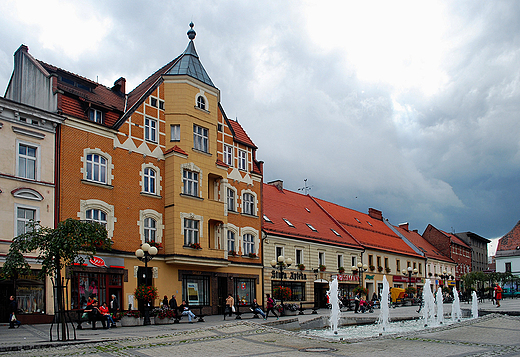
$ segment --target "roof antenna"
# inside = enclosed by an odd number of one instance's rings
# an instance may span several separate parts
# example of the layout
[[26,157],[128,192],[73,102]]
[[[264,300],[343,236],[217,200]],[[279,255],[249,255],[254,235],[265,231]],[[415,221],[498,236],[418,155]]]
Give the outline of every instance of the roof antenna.
[[298,191],[304,191],[304,194],[307,195],[309,190],[311,190],[311,188],[307,186],[307,179],[304,179],[304,187],[300,188],[298,188]]

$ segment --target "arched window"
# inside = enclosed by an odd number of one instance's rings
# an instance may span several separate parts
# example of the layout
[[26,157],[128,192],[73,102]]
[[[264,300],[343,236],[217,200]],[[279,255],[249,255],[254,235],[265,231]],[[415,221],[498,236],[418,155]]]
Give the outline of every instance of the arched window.
[[152,242],[150,241],[156,242],[156,235],[157,225],[155,219],[148,217],[150,218],[145,218],[144,223],[144,236],[145,242]]
[[86,166],[87,170],[86,179],[90,181],[102,183],[107,183],[107,160],[103,156],[96,154],[88,154],[86,159],[87,161]]
[[197,99],[197,107],[203,110],[206,110],[206,102],[203,96],[198,96]]
[[100,223],[105,226],[107,225],[107,214],[101,210],[97,209],[90,209],[86,211],[85,215],[85,219],[88,221],[92,221]]
[[156,173],[153,169],[149,168],[145,168],[144,171],[144,183],[143,188],[144,192],[152,194],[156,194]]

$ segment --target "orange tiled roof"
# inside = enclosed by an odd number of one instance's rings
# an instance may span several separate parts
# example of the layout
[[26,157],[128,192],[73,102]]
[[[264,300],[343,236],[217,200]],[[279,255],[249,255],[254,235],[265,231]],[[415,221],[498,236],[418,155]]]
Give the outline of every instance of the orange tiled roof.
[[410,247],[398,236],[381,220],[372,218],[369,215],[322,200],[316,198],[316,201],[348,231],[360,244],[367,248],[378,250],[382,250],[400,254],[404,254],[416,257],[423,257],[418,254]]
[[514,228],[509,232],[501,238],[499,240],[497,248],[497,251],[501,251],[516,250],[520,245],[520,221],[518,221]]
[[449,238],[452,243],[460,245],[468,249],[471,249],[471,247],[459,238],[453,234],[440,230],[441,232]]
[[175,146],[169,149],[164,153],[165,155],[171,153],[171,152],[175,152],[188,156],[188,154],[186,152],[176,145]]
[[[286,190],[281,191],[273,185],[267,184],[263,184],[263,211],[264,215],[270,221],[263,220],[263,230],[267,233],[328,244],[326,243],[357,249],[363,248],[345,232],[314,202],[310,196],[301,194]],[[333,229],[341,235],[336,235],[331,229]],[[284,220],[285,219],[294,226],[290,226]],[[308,225],[312,226],[316,231],[312,230]]]
[[256,145],[254,144],[240,124],[236,121],[232,120],[228,120],[229,125],[234,135],[234,140],[245,145],[255,149],[257,149]]
[[394,226],[398,231],[414,245],[420,250],[424,253],[426,258],[439,260],[454,263],[454,262],[451,258],[444,255],[436,248],[419,234],[418,232],[414,231],[410,231],[400,226]]

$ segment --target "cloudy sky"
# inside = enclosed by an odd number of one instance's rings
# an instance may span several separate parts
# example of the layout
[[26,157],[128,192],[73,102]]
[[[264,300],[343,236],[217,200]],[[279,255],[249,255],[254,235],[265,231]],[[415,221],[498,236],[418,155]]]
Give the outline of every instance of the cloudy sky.
[[131,90],[154,71],[183,52],[188,42],[186,34],[190,21],[194,21],[197,34],[195,44],[202,62],[216,86],[221,90],[221,101],[228,116],[238,119],[258,147],[258,159],[265,161],[264,181],[282,179],[286,188],[295,191],[302,187],[306,178],[312,195],[364,212],[370,207],[378,209],[394,224],[405,222],[422,233],[429,223],[445,231],[471,231],[488,238],[502,237],[520,220],[520,20],[520,2],[510,1],[240,1],[121,1],[17,1],[2,0],[0,5],[0,89],[4,94],[13,66],[13,54],[23,42],[36,58],[110,86],[121,76],[127,78],[127,90]]

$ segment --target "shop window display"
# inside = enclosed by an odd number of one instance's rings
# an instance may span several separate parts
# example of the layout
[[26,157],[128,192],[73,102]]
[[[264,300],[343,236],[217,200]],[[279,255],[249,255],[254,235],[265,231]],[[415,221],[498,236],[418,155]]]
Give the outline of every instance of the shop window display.
[[250,305],[253,301],[256,296],[256,292],[255,287],[256,289],[255,279],[239,278],[235,278],[235,289],[236,303],[240,305]]

